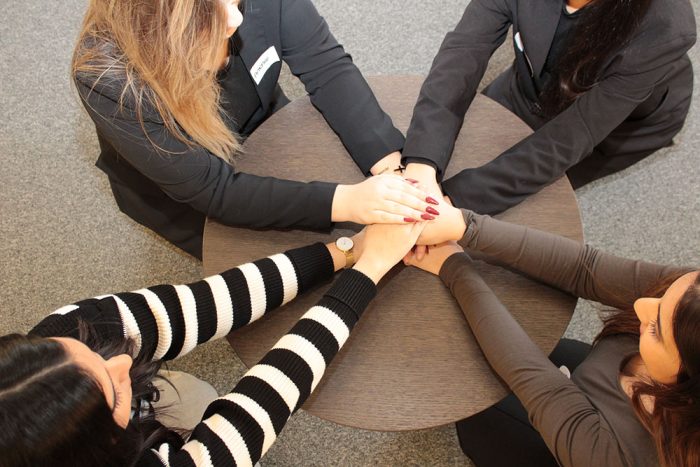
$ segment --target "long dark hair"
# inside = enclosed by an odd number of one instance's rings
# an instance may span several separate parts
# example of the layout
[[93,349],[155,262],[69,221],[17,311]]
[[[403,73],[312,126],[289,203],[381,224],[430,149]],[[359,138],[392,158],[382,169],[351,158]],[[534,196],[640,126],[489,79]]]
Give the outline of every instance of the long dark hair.
[[[171,435],[152,416],[131,421],[125,430],[116,423],[100,386],[93,376],[72,361],[61,342],[40,337],[13,334],[0,337],[0,453],[0,464],[4,467],[25,467],[48,464],[61,467],[94,466],[122,467],[134,465],[144,450],[158,440],[170,439]],[[133,341],[121,340],[106,342],[96,339],[93,328],[82,322],[79,327],[80,340],[107,359],[113,356],[126,353],[133,355]],[[161,364],[136,359],[130,371],[134,399],[149,398],[154,390],[151,383]]]
[[[649,380],[635,383],[631,399],[634,410],[641,422],[653,437],[661,464],[667,467],[683,465],[688,466],[700,466],[700,381],[700,274],[694,282],[683,295],[676,306],[672,323],[674,339],[680,355],[681,363],[676,383],[668,385]],[[604,327],[596,341],[607,336],[625,334],[639,338],[640,321],[631,307],[606,317]],[[676,275],[665,279],[643,296],[661,297],[665,291],[680,275]],[[653,410],[649,413],[642,401],[643,396],[651,396],[654,400]],[[623,361],[622,368],[634,355],[633,355]]]
[[560,113],[565,109],[580,95],[591,89],[599,80],[603,65],[617,50],[626,45],[646,14],[652,0],[593,0],[581,11],[581,15],[563,54],[559,57],[555,74],[540,95],[540,102],[544,114],[551,117]]

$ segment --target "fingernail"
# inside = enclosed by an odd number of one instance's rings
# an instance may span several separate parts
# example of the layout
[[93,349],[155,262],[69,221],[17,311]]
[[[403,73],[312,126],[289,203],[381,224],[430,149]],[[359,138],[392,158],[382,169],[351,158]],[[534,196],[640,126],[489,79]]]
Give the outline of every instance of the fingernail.
[[422,214],[421,217],[424,220],[433,220],[436,218],[429,214]]
[[430,204],[437,205],[439,204],[438,201],[433,198],[429,196],[425,199],[426,202]]
[[419,183],[418,180],[413,179],[409,178],[406,178],[405,180],[411,183],[415,184]]
[[437,210],[430,206],[429,205],[426,209],[426,212],[430,214],[437,215],[441,214],[437,211]]
[[410,223],[417,222],[417,220],[413,218],[408,217],[404,217],[404,222]]

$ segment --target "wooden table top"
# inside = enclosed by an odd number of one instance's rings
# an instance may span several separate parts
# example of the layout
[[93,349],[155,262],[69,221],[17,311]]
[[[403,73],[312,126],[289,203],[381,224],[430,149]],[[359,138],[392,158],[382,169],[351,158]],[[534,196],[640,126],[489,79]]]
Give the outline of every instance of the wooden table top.
[[[483,357],[456,302],[438,277],[398,264],[379,285],[379,292],[303,408],[312,414],[343,425],[372,430],[391,431],[422,429],[451,423],[481,411],[502,398],[508,392]],[[356,184],[364,178],[340,142],[306,96],[291,103],[267,120],[245,143],[245,154],[237,158],[236,169],[253,174],[306,181],[318,180]],[[484,278],[540,348],[549,354],[566,329],[577,299],[496,266],[481,262],[478,267]],[[243,263],[318,241],[329,242],[352,231],[337,229],[330,234],[302,231],[260,231],[228,227],[209,220],[205,226],[203,251],[204,271],[209,276]],[[446,179],[462,169],[482,165],[531,133],[530,128],[513,114],[485,96],[477,95],[466,117],[446,175]],[[578,206],[569,181],[565,177],[497,217],[551,232],[582,242],[583,236]],[[232,346],[246,365],[253,366],[329,288],[329,282],[228,336]],[[423,78],[414,76],[387,76],[368,79],[380,103],[400,130],[406,132]]]

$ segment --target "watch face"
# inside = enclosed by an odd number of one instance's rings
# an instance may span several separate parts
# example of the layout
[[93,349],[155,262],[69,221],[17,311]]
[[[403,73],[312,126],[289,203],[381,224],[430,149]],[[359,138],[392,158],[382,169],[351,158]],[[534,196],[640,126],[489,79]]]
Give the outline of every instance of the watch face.
[[341,237],[336,240],[336,246],[342,251],[348,251],[353,248],[354,244],[351,238],[347,237]]

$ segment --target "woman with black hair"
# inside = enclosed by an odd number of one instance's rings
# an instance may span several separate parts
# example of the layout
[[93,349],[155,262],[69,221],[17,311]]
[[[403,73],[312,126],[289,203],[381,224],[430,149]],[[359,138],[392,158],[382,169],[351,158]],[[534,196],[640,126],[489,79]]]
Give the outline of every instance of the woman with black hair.
[[464,170],[442,184],[442,189],[455,205],[488,214],[498,213],[520,202],[566,173],[575,188],[630,166],[658,149],[669,145],[684,123],[690,104],[693,85],[693,72],[687,52],[696,40],[695,15],[688,0],[472,0],[454,30],[447,34],[422,87],[408,132],[402,158],[407,165],[406,176],[419,180],[435,194],[450,159],[456,137],[492,54],[505,40],[511,25],[515,58],[512,65],[485,89],[484,93],[516,114],[534,129],[533,133],[484,166]]
[[[425,223],[398,225],[373,225],[350,239],[344,236],[334,244],[315,244],[249,263],[189,285],[161,285],[132,292],[97,297],[61,308],[39,323],[27,336],[16,334],[0,337],[0,463],[3,467],[66,466],[252,466],[266,453],[291,415],[304,404],[377,291],[375,285],[413,246]],[[260,361],[246,373],[231,392],[211,402],[191,434],[185,439],[160,424],[150,405],[159,395],[152,383],[160,363],[184,355],[202,343],[225,336],[229,331],[246,325],[324,281],[341,268],[347,268],[328,291]]]
[[[700,467],[700,271],[696,268],[668,266],[617,257],[564,237],[499,220],[470,211],[444,207],[440,220],[427,225],[418,242],[431,244],[458,239],[460,244],[449,242],[430,247],[429,253],[421,259],[411,252],[403,261],[440,276],[457,300],[487,361],[513,394],[492,407],[457,423],[457,431],[462,449],[479,467],[628,466]],[[598,302],[610,308],[603,329],[592,346],[576,341],[561,343],[549,358],[536,346],[480,276],[463,248],[479,253],[480,259],[503,266],[572,295]],[[526,308],[534,304],[521,303]]]

